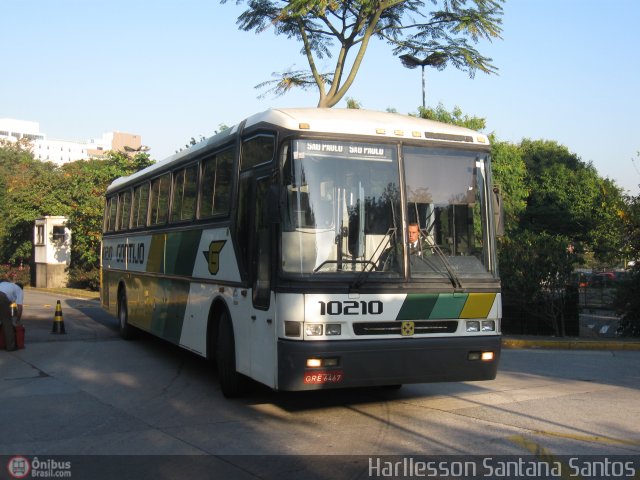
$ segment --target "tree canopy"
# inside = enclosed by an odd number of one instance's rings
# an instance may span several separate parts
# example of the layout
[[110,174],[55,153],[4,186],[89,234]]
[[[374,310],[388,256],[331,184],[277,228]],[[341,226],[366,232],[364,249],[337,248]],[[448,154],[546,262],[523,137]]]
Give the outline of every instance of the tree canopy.
[[[503,0],[431,0],[427,2],[416,0],[291,0],[287,1],[267,0],[246,0],[247,9],[236,19],[240,29],[260,33],[272,27],[275,33],[302,43],[301,53],[305,56],[309,66],[308,70],[290,70],[272,74],[275,79],[258,84],[257,88],[271,87],[267,91],[281,96],[296,87],[304,89],[317,88],[319,93],[318,107],[333,107],[343,98],[353,83],[372,39],[378,39],[389,44],[394,55],[407,54],[422,57],[433,67],[440,70],[452,65],[473,77],[478,70],[489,74],[497,72],[497,67],[492,64],[492,59],[481,54],[474,46],[480,41],[500,38]],[[332,71],[321,71],[320,61],[325,58],[333,58],[334,64]]]
[[0,263],[14,263],[28,262],[32,255],[33,226],[35,219],[48,215],[62,215],[68,218],[67,224],[72,230],[73,239],[71,247],[71,277],[78,275],[91,275],[93,283],[97,284],[104,201],[104,193],[109,183],[119,176],[128,175],[152,163],[147,153],[139,153],[131,156],[123,153],[107,152],[104,159],[81,160],[58,166],[50,162],[44,162],[34,159],[27,141],[12,142],[0,140],[0,214],[3,220],[0,224]]

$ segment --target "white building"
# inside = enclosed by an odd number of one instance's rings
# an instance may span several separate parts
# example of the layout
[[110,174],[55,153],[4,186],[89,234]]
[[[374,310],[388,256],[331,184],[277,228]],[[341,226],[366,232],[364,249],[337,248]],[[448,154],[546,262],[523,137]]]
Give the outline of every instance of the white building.
[[141,137],[138,135],[120,132],[112,132],[104,133],[101,138],[77,141],[73,140],[48,139],[46,135],[39,130],[39,123],[35,122],[5,118],[0,118],[0,139],[15,141],[25,138],[31,141],[34,158],[44,161],[49,161],[59,165],[73,161],[102,156],[105,152],[110,150],[119,151],[133,150],[140,151],[141,143]]

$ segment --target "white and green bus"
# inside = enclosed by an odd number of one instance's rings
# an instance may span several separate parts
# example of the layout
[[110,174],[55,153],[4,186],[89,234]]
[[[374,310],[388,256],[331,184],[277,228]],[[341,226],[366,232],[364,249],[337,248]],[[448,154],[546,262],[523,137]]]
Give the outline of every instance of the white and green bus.
[[[365,110],[312,109],[273,109],[252,116],[237,125],[130,176],[116,180],[107,189],[101,262],[103,306],[118,317],[122,336],[127,338],[141,329],[216,362],[222,392],[228,397],[245,393],[250,378],[277,390],[302,390],[449,381],[489,380],[495,378],[500,354],[501,297],[495,244],[497,209],[491,178],[488,137],[468,129],[396,114]],[[408,247],[409,231],[418,228],[420,238],[417,247]]]

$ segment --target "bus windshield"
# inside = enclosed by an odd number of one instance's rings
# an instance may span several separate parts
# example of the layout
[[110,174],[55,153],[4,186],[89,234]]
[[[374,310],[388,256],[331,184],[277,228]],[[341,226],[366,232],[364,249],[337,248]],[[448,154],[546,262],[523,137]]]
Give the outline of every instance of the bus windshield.
[[[360,275],[364,272],[374,278],[414,278],[443,280],[459,286],[460,278],[481,276],[492,278],[489,265],[487,215],[485,200],[485,158],[478,157],[478,153],[463,150],[405,146],[402,151],[404,168],[405,188],[401,188],[397,145],[334,141],[310,139],[292,141],[283,154],[283,179],[286,198],[283,214],[282,251],[282,268],[285,273],[305,276],[335,274]],[[412,238],[411,231],[418,234]]]

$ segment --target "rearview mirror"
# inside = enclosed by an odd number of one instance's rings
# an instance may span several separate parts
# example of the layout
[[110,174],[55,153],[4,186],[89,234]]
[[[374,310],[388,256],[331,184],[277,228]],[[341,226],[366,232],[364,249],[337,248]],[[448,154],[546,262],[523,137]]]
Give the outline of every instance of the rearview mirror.
[[492,202],[494,222],[494,226],[497,237],[503,237],[505,232],[504,231],[504,215],[503,202],[499,185],[494,185],[493,188]]

